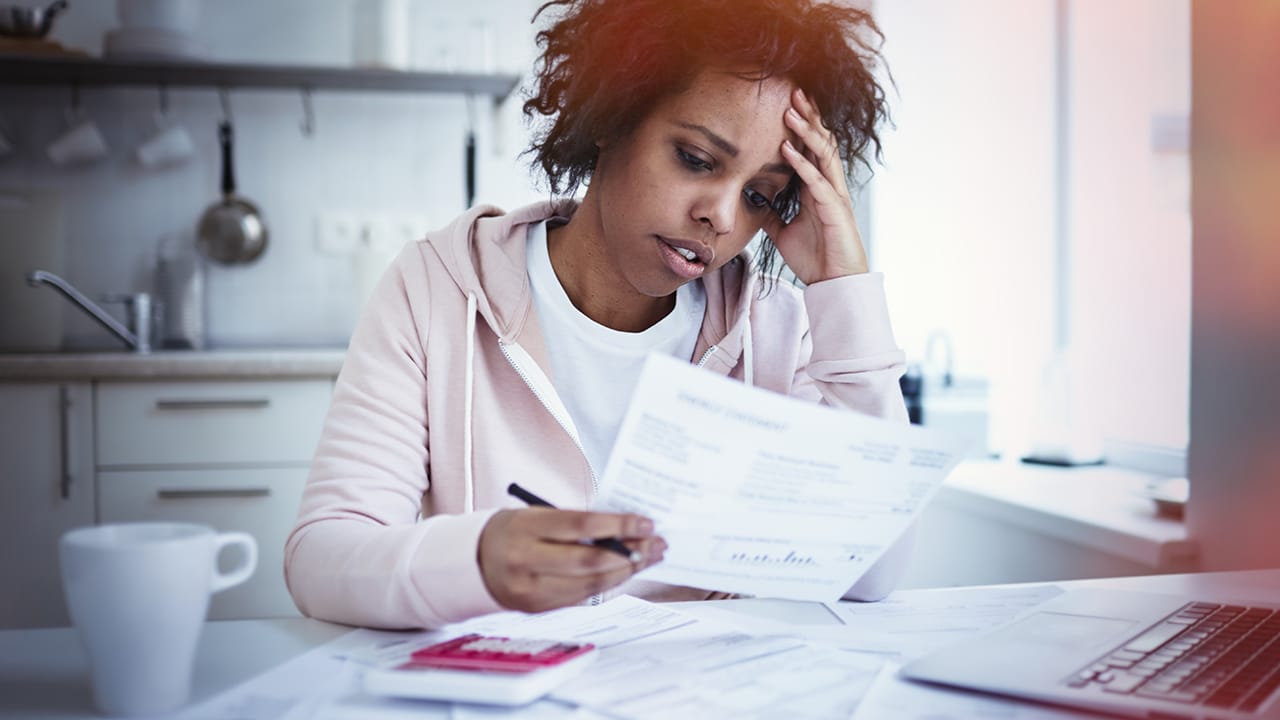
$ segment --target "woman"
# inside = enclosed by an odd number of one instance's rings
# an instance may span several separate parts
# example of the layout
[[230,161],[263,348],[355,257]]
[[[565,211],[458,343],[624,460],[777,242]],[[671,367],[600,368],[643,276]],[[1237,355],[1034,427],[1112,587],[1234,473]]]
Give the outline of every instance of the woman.
[[[525,114],[547,118],[531,152],[555,193],[587,187],[581,201],[548,202],[507,213],[482,205],[403,251],[378,286],[352,338],[286,555],[286,579],[297,605],[309,616],[366,627],[432,627],[503,609],[540,611],[623,592],[664,601],[712,597],[706,590],[658,585],[631,577],[661,559],[666,545],[643,516],[587,512],[645,354],[662,351],[770,390],[884,417],[906,419],[898,382],[904,360],[891,335],[880,275],[869,273],[846,185],[846,163],[865,162],[886,107],[871,70],[878,57],[858,36],[879,31],[865,12],[806,0],[554,0],[537,12],[561,11],[539,37],[542,53],[535,94],[525,103]],[[849,597],[873,600],[888,592],[901,572],[909,541],[894,548],[850,592]],[[778,252],[806,290],[760,280]],[[526,508],[505,493],[514,480],[562,509]],[[580,541],[618,536],[642,559],[636,562]],[[768,235],[755,270],[744,248],[761,229]]]

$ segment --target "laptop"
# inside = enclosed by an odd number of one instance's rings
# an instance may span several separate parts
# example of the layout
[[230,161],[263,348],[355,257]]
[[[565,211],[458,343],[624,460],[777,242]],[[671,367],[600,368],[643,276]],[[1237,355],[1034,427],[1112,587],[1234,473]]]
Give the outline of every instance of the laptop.
[[1125,716],[1169,719],[1222,720],[1280,718],[1280,604],[1203,602],[1184,597],[1123,591],[1085,589],[1069,591],[1028,611],[1012,622],[986,634],[948,646],[905,665],[900,672],[905,678]]

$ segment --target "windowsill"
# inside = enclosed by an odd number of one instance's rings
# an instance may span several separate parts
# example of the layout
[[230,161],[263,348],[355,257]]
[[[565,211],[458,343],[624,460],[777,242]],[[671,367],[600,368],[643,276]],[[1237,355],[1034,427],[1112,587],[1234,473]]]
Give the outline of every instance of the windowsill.
[[1197,553],[1196,543],[1189,538],[1184,521],[1157,515],[1153,501],[1140,494],[1148,481],[1158,476],[1104,465],[1072,468],[1031,465],[1011,460],[966,460],[959,465],[939,491],[938,501],[1028,530],[1138,562],[1160,572],[1193,570]]

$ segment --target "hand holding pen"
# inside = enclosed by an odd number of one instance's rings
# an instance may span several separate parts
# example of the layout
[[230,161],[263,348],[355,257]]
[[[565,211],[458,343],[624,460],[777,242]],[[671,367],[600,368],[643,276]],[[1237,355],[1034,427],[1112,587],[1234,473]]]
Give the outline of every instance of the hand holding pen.
[[504,607],[527,612],[536,612],[570,605],[623,582],[636,573],[660,561],[666,548],[665,540],[655,535],[652,521],[639,515],[554,509],[544,500],[514,484],[508,492],[534,507],[500,511],[492,516],[481,532],[478,555],[482,577],[492,596]]
[[[640,562],[644,557],[638,550],[632,549],[623,544],[618,537],[602,537],[589,540],[591,545],[616,553],[634,563]],[[552,504],[512,482],[508,487],[508,494],[521,500],[533,507],[540,507],[555,508]]]

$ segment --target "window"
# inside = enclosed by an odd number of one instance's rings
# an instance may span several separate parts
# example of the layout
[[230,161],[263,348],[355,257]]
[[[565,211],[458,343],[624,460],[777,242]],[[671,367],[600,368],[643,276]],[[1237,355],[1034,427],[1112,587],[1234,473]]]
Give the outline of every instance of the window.
[[1190,269],[1187,130],[1190,103],[1189,0],[1129,0],[1120,4],[1081,0],[972,0],[892,0],[874,8],[886,37],[884,52],[898,89],[889,94],[896,124],[885,136],[885,162],[870,186],[870,239],[873,265],[885,271],[897,336],[913,361],[924,363],[930,338],[945,332],[954,348],[954,375],[989,380],[990,449],[1019,455],[1029,447],[1037,413],[1054,407],[1045,385],[1045,370],[1066,359],[1073,422],[1090,417],[1112,459],[1134,463],[1148,449],[1181,462],[1187,445]]

